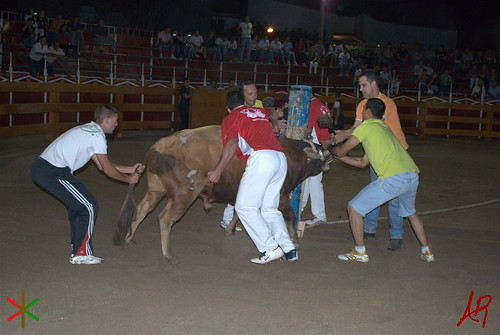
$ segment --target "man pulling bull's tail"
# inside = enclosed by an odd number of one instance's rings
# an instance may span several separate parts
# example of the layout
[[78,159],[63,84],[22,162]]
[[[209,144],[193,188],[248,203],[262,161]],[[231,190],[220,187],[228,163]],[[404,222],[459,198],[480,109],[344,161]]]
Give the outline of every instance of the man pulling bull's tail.
[[235,209],[243,225],[258,249],[261,253],[259,257],[251,259],[252,263],[263,264],[281,258],[290,262],[298,260],[298,255],[288,233],[282,213],[278,209],[281,189],[287,173],[287,162],[282,149],[275,137],[269,119],[271,112],[267,109],[257,108],[244,106],[244,97],[239,91],[230,91],[226,97],[226,104],[230,114],[223,120],[221,128],[222,139],[224,147],[219,161],[216,167],[208,173],[209,180],[214,183],[218,182],[223,171],[235,154],[247,165],[241,180],[236,198]]

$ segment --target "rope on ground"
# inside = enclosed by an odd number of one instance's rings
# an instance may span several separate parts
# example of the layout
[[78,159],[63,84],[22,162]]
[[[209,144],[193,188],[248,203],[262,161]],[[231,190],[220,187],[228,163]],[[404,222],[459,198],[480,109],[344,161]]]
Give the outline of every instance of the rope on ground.
[[[421,216],[434,214],[454,211],[456,210],[460,210],[472,208],[483,206],[494,203],[499,202],[500,202],[500,199],[494,199],[496,200],[491,200],[479,203],[472,204],[468,205],[454,207],[450,208],[435,210],[421,212],[417,212],[418,215]],[[345,220],[340,220],[323,222],[321,223],[328,224],[332,224],[349,223],[349,219],[343,219]],[[306,228],[311,228],[317,225],[312,225],[310,226],[306,226]],[[387,219],[387,217],[380,217],[380,219]]]

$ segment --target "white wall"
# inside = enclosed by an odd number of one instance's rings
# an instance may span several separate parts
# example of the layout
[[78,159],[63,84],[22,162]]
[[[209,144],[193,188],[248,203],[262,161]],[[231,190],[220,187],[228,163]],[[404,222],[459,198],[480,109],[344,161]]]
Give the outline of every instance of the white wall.
[[[324,31],[326,41],[333,33],[340,34],[350,34],[367,41],[369,45],[390,43],[397,48],[401,42],[406,42],[408,47],[412,47],[417,42],[423,47],[432,44],[436,47],[442,43],[447,50],[456,48],[457,32],[451,30],[399,25],[377,21],[365,15],[354,17],[339,16],[329,13],[325,13]],[[248,0],[248,12],[251,19],[272,24],[276,30],[289,30],[297,28],[313,32],[319,32],[320,26],[320,9],[314,10],[271,0]]]
[[[320,10],[314,10],[271,0],[248,0],[248,13],[251,20],[266,22],[273,25],[276,30],[290,30],[296,28],[300,28],[306,31],[319,32],[320,28]],[[355,17],[342,17],[329,13],[325,13],[324,26],[325,40],[334,33],[338,33],[353,34],[355,21]]]

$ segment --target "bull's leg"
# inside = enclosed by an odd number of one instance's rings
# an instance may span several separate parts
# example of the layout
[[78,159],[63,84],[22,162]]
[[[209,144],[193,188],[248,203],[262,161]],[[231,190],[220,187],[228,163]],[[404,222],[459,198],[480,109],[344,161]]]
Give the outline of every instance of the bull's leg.
[[225,229],[225,233],[227,237],[228,236],[234,235],[235,232],[236,224],[239,219],[237,215],[236,211],[234,211],[233,217],[231,221]]
[[289,197],[287,195],[281,194],[280,197],[280,203],[279,210],[281,211],[284,218],[287,223],[287,228],[291,239],[298,251],[299,247],[298,237],[295,225],[295,214],[292,209]]
[[187,197],[177,197],[173,196],[168,199],[168,203],[164,210],[160,213],[159,217],[159,223],[161,236],[162,252],[164,256],[168,262],[174,264],[178,264],[179,260],[172,254],[170,243],[170,236],[172,227],[185,213],[187,209],[191,204],[195,200],[196,196],[192,196],[186,200]]
[[150,212],[154,210],[158,203],[162,200],[165,195],[165,192],[156,192],[148,191],[145,196],[141,202],[136,208],[136,214],[131,225],[131,229],[129,233],[126,238],[126,243],[133,243],[135,242],[134,238],[135,232],[139,225]]

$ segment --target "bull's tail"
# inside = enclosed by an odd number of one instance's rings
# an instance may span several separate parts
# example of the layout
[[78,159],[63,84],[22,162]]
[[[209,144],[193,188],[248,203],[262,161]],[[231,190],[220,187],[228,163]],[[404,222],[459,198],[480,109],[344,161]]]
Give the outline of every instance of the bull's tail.
[[131,224],[136,215],[136,208],[134,196],[134,192],[135,184],[129,184],[127,196],[121,210],[119,218],[117,222],[117,228],[114,235],[113,239],[113,243],[118,246],[119,245],[124,246],[126,237],[131,231]]

